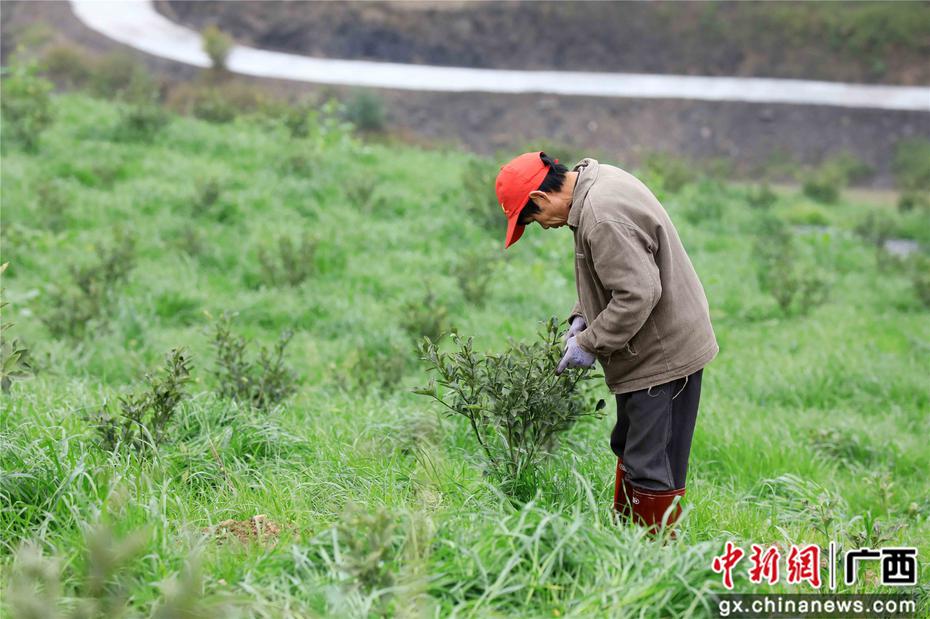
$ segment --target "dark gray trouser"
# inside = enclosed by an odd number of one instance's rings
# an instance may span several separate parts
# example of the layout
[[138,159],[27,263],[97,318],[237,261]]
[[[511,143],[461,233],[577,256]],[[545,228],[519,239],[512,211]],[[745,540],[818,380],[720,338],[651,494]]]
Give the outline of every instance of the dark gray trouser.
[[615,454],[622,459],[627,478],[633,485],[652,490],[671,490],[685,488],[689,457],[700,397],[702,369],[689,376],[645,389],[617,395],[617,421],[611,436],[611,447]]

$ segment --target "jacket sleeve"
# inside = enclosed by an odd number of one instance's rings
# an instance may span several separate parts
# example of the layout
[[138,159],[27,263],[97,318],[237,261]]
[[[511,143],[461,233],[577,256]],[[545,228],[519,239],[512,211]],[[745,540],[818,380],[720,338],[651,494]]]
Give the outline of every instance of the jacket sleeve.
[[571,323],[572,319],[576,316],[583,316],[583,312],[581,306],[580,301],[576,301],[575,305],[571,311],[568,316],[568,322]]
[[630,224],[613,221],[604,221],[595,225],[587,237],[590,256],[596,274],[605,288],[610,291],[611,297],[606,308],[592,320],[587,329],[576,336],[576,343],[587,351],[603,357],[623,348],[645,323],[661,296],[661,281],[658,268],[653,255],[653,243],[640,229]]

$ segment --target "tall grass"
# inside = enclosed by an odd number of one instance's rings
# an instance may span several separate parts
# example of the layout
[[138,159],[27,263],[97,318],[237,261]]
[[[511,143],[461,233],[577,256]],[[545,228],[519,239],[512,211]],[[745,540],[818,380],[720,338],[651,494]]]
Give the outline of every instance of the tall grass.
[[[924,440],[930,430],[930,320],[904,268],[879,264],[874,247],[851,231],[874,206],[841,200],[824,211],[825,227],[791,233],[812,236],[833,281],[830,297],[804,314],[785,315],[759,284],[751,257],[758,209],[751,191],[722,183],[685,183],[664,200],[706,289],[722,353],[706,371],[681,531],[678,540],[652,540],[610,518],[614,460],[607,444],[612,418],[576,425],[538,473],[533,498],[516,506],[483,475],[479,447],[464,420],[444,418],[434,403],[411,392],[428,379],[408,333],[411,306],[422,305],[425,287],[477,350],[500,353],[510,337],[529,342],[546,317],[567,312],[574,301],[570,235],[531,228],[482,287],[480,305],[464,296],[456,270],[467,253],[499,237],[458,201],[469,156],[363,143],[336,122],[294,137],[286,126],[237,119],[224,126],[176,116],[149,142],[113,141],[109,132],[120,106],[71,95],[54,98],[55,123],[45,130],[35,152],[9,147],[2,165],[4,316],[30,351],[33,379],[14,383],[0,402],[0,563],[4,590],[22,580],[18,557],[40,555],[57,564],[61,595],[52,604],[63,613],[88,591],[88,532],[104,525],[115,539],[140,539],[139,554],[121,564],[114,581],[126,592],[129,615],[151,616],[188,593],[256,617],[355,616],[707,616],[709,595],[722,587],[710,563],[728,538],[743,543],[855,543],[874,530],[889,544],[918,546],[924,576],[930,551],[930,456]],[[152,455],[98,449],[87,413],[125,393],[171,349],[183,344],[197,361],[165,440]],[[286,359],[301,380],[296,393],[268,411],[217,394],[209,317],[237,311],[237,335],[270,348],[282,332],[293,331]],[[133,269],[78,338],[60,338],[42,319],[57,310],[48,283],[67,285],[68,265],[88,264],[95,245],[110,243],[117,225],[134,235]],[[246,285],[259,270],[254,250],[306,232],[316,240],[311,277],[296,286]],[[216,540],[210,526],[261,514],[281,527],[275,543]],[[222,179],[222,189],[207,209],[228,208],[236,217],[191,217],[196,179]],[[897,232],[925,241],[926,212],[892,213]],[[52,226],[40,190],[48,185],[67,198],[66,218]],[[766,214],[786,218],[806,198],[785,194],[766,201]],[[346,179],[376,179],[377,200],[352,201]],[[279,165],[301,152],[314,156],[310,168]],[[881,591],[872,579],[861,579],[857,591]],[[737,574],[740,590],[758,590]]]

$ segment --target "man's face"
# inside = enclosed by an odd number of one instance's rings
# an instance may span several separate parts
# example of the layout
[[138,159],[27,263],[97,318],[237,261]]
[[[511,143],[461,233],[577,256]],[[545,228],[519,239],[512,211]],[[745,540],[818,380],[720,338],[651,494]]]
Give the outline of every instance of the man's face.
[[541,211],[532,216],[532,220],[545,229],[562,227],[567,223],[571,200],[571,195],[566,196],[535,191],[530,194],[530,198]]

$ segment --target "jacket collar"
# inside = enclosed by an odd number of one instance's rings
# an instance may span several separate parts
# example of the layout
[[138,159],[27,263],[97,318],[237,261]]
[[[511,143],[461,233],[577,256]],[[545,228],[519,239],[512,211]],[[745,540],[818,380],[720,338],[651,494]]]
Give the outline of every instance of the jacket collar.
[[585,199],[591,187],[597,178],[599,167],[598,161],[592,158],[585,158],[573,167],[571,171],[577,171],[578,175],[572,196],[572,201],[568,217],[567,223],[572,229],[577,228],[580,221],[582,207]]

